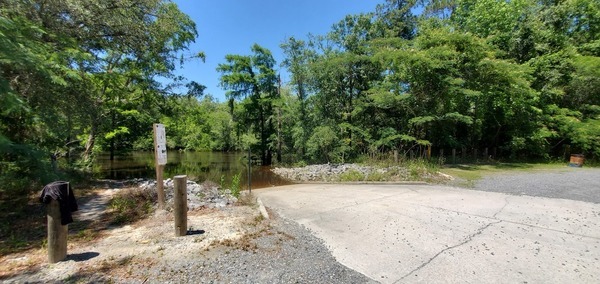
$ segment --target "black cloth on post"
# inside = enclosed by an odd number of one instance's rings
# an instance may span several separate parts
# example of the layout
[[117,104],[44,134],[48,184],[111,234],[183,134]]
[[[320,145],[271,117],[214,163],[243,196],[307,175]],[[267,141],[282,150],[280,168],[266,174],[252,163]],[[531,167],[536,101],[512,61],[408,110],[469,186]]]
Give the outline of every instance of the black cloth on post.
[[55,200],[59,202],[60,211],[61,215],[61,224],[66,225],[73,222],[72,213],[78,210],[78,206],[73,192],[70,187],[69,182],[60,181],[56,181],[46,185],[43,189],[40,197],[40,201],[45,204],[49,204],[51,200]]

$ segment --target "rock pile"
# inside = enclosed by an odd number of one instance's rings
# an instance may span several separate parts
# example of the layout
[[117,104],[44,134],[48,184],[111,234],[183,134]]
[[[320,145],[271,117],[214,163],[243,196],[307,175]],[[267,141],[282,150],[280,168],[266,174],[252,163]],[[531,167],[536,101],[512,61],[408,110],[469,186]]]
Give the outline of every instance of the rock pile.
[[[210,208],[219,208],[234,204],[237,200],[237,198],[231,195],[229,189],[219,189],[219,187],[210,183],[199,184],[193,181],[189,180],[187,182],[187,196],[188,210],[192,210],[203,207]],[[170,178],[164,181],[164,188],[165,192],[167,209],[172,208],[174,192],[174,181]],[[157,184],[155,180],[145,180],[141,179],[136,181],[140,189],[156,191]]]
[[288,180],[301,182],[310,181],[323,181],[327,182],[338,181],[344,181],[343,174],[352,174],[357,175],[354,177],[346,177],[350,180],[379,180],[379,181],[391,179],[392,180],[406,180],[410,174],[406,168],[395,166],[394,167],[380,168],[369,166],[365,166],[354,164],[320,164],[318,165],[313,165],[297,168],[272,168],[273,172]]

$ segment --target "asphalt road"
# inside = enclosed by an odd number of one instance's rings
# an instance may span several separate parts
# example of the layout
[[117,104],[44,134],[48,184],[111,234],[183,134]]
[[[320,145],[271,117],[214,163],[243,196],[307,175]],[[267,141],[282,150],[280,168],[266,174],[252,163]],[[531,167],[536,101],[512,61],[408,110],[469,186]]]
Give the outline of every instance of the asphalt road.
[[559,169],[522,172],[517,172],[513,171],[500,174],[486,176],[475,183],[474,189],[478,190],[487,191],[500,192],[517,195],[524,195],[566,199],[583,201],[588,202],[600,203],[600,169],[596,168],[575,168],[566,167]]
[[303,225],[324,241],[336,260],[374,280],[386,283],[600,283],[600,204],[571,200],[508,194],[430,185],[353,185],[312,184],[285,186],[255,191],[266,206]]

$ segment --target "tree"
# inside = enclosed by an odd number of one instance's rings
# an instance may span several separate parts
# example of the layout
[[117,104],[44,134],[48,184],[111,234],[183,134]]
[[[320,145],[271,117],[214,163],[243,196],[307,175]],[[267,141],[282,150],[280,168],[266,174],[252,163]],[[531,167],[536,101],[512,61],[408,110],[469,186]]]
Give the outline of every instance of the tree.
[[301,158],[304,154],[310,131],[307,110],[307,98],[309,94],[311,76],[309,66],[310,62],[314,60],[316,54],[308,48],[307,44],[301,40],[297,40],[293,37],[290,37],[283,43],[280,46],[286,56],[282,63],[283,67],[287,68],[291,75],[291,81],[290,83],[296,92],[299,104],[300,115],[295,127],[299,139],[297,145]]
[[278,97],[277,85],[278,79],[274,70],[275,62],[270,51],[256,44],[251,47],[253,54],[249,56],[237,55],[227,55],[225,59],[227,63],[219,64],[216,70],[222,73],[220,83],[224,89],[228,90],[226,95],[233,107],[233,101],[243,99],[243,107],[245,118],[241,121],[246,129],[254,129],[258,135],[260,143],[259,148],[263,165],[270,165],[272,157],[273,147],[269,145],[273,142],[271,136],[274,132],[273,120],[269,119],[273,114],[273,100]]
[[[9,148],[19,147],[28,149],[24,155],[36,152],[42,168],[50,161],[50,153],[53,157],[70,156],[72,149],[81,142],[85,144],[84,157],[90,158],[93,150],[99,145],[114,151],[121,147],[130,148],[138,136],[147,132],[160,110],[158,103],[164,93],[156,78],[161,77],[175,79],[171,72],[174,68],[181,52],[196,38],[195,24],[170,1],[157,0],[100,1],[96,0],[72,1],[34,1],[0,0],[0,28],[3,35],[0,39],[0,89],[3,100],[0,133]],[[16,155],[3,155],[0,160],[10,162],[21,159]],[[16,172],[36,168],[32,163],[19,168]]]

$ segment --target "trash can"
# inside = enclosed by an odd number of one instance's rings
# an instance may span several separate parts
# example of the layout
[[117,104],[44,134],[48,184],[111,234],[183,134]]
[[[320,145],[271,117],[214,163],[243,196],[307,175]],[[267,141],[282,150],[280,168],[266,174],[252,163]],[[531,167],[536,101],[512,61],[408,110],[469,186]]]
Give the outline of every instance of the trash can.
[[569,166],[572,167],[582,167],[584,162],[584,155],[582,154],[572,154],[570,157],[570,161]]

